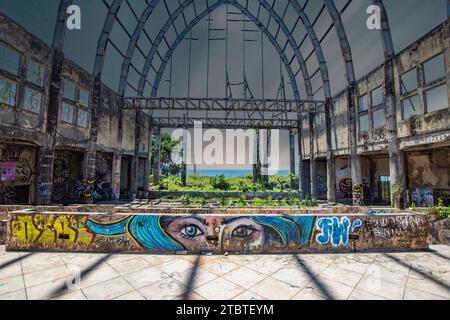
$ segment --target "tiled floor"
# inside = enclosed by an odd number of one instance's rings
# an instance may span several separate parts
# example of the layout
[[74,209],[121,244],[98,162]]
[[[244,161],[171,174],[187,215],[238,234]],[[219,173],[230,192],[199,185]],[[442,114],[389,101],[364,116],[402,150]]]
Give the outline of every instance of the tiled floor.
[[420,299],[450,299],[450,246],[433,246],[430,252],[347,254],[256,255],[204,256],[185,256],[127,255],[56,253],[27,253],[5,252],[4,246],[0,246],[0,299],[198,299],[231,299],[252,300],[275,299]]

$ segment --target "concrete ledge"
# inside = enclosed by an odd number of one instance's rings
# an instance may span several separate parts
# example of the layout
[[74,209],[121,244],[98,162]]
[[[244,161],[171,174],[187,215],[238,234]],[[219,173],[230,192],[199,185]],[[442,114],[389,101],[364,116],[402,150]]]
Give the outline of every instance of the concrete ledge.
[[87,252],[142,253],[196,253],[211,252],[216,254],[231,253],[290,253],[313,252],[345,252],[371,250],[424,250],[428,248],[428,222],[426,216],[407,212],[401,213],[386,213],[380,212],[376,214],[359,213],[337,214],[333,213],[281,214],[175,214],[146,214],[64,212],[37,212],[18,211],[9,214],[6,246],[7,250]]

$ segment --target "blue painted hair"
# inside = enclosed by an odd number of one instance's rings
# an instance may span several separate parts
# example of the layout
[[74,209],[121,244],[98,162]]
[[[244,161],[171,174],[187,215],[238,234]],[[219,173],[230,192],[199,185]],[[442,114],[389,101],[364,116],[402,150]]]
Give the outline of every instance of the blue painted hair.
[[314,226],[314,222],[315,218],[312,216],[291,216],[287,217],[281,216],[252,216],[252,220],[264,226],[273,230],[278,236],[284,244],[288,244],[293,243],[303,245],[307,244],[309,240]]
[[184,250],[183,246],[169,236],[160,225],[160,216],[150,215],[134,215],[113,223],[107,224],[100,224],[91,220],[86,221],[88,228],[98,235],[113,236],[129,233],[135,241],[148,250],[161,251],[171,250],[172,251],[179,251]]

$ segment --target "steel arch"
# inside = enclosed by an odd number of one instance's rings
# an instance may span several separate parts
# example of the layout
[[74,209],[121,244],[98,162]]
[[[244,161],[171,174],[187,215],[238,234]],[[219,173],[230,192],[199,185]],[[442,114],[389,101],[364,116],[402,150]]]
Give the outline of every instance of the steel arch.
[[[295,98],[300,100],[300,95],[298,89],[296,80],[285,54],[283,52],[279,45],[261,22],[254,17],[249,11],[234,0],[218,0],[216,3],[210,6],[193,20],[189,24],[187,28],[181,32],[173,44],[172,48],[167,52],[159,69],[154,82],[151,96],[155,97],[160,82],[167,63],[172,55],[174,50],[191,29],[205,16],[213,11],[221,5],[228,3],[234,6],[242,12],[260,28],[275,48],[280,56],[288,72]],[[142,95],[143,89],[140,85],[138,95]]]
[[393,42],[388,19],[385,7],[382,0],[372,0],[373,4],[377,6],[381,9],[381,36],[383,44],[384,52],[385,56],[385,60],[392,59],[395,55]]
[[335,5],[333,0],[323,0],[327,8],[334,25],[336,33],[337,33],[341,48],[342,54],[346,68],[347,84],[352,86],[355,82],[355,75],[353,62],[352,57],[351,49],[341,17]]
[[[308,98],[312,99],[313,96],[311,84],[307,70],[305,61],[294,38],[293,38],[291,33],[288,29],[284,22],[268,3],[264,0],[258,0],[261,4],[277,22],[288,40],[299,63],[305,85],[305,87]],[[144,66],[143,75],[147,78],[151,63],[158,47],[161,42],[162,38],[170,26],[170,22],[180,14],[184,8],[191,4],[194,0],[186,0],[177,8],[160,31],[156,38],[149,54],[150,60],[148,65]],[[128,74],[129,62],[124,62],[119,88],[119,94],[122,95],[124,94]],[[127,57],[132,58],[132,53],[130,57],[127,51]],[[145,79],[143,84],[145,87]]]
[[54,33],[52,45],[54,49],[61,51],[63,51],[65,34],[66,29],[67,9],[73,2],[73,0],[61,0],[59,5],[58,12],[57,21],[56,21]]
[[324,92],[325,98],[330,99],[331,97],[331,93],[329,81],[329,75],[327,66],[320,43],[306,13],[305,13],[303,9],[300,5],[297,0],[291,0],[290,3],[294,9],[299,15],[311,41],[315,50],[314,50],[318,61],[321,72],[322,81],[324,86]]
[[102,31],[97,44],[97,48],[94,67],[93,75],[101,80],[101,76],[103,69],[106,49],[110,34],[114,25],[116,21],[116,16],[124,0],[115,0],[109,8],[107,17],[106,17]]
[[145,26],[150,16],[155,8],[158,4],[160,0],[152,0],[143,12],[134,31],[129,43],[124,61],[122,65],[118,93],[121,96],[123,96],[125,91],[128,74],[131,61],[135,51],[136,45]]

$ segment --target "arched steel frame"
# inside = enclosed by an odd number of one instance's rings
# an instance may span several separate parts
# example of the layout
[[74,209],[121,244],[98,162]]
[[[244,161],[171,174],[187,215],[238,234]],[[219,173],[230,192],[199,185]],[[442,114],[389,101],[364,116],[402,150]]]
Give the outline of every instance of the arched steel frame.
[[[280,16],[276,12],[265,0],[258,0],[261,4],[277,22],[288,40],[299,63],[305,85],[305,90],[309,99],[312,99],[313,94],[311,84],[306,66],[306,63],[295,40]],[[137,41],[143,28],[148,20],[151,12],[150,8],[155,6],[159,0],[155,0],[149,4],[141,18],[130,43],[125,60],[122,66],[122,70],[119,88],[119,94],[122,95],[124,94],[127,81],[129,67],[134,51],[134,45]],[[161,29],[154,41],[152,47],[148,56],[150,60],[146,65],[142,73],[143,77],[147,78],[150,67],[159,45],[171,25],[171,21],[174,21],[183,10],[193,2],[193,0],[185,0],[172,14],[169,18],[166,23]]]
[[[279,55],[285,66],[289,76],[293,90],[294,96],[296,99],[300,99],[300,95],[294,73],[285,54],[273,36],[258,19],[245,8],[240,5],[237,1],[231,0],[217,0],[214,4],[210,4],[207,8],[188,24],[188,25],[178,36],[171,47],[166,53],[156,75],[152,88],[151,96],[155,97],[166,66],[175,49],[188,33],[200,20],[223,4],[230,4],[234,6],[242,12],[259,27],[269,40]],[[153,58],[149,56],[146,62],[141,78],[138,90],[138,95],[142,95],[144,88],[146,78],[150,68],[150,59]]]
[[135,51],[136,45],[145,26],[147,22],[155,7],[156,7],[160,0],[152,0],[143,12],[134,31],[129,43],[121,70],[121,74],[119,84],[118,94],[122,96],[124,95],[131,61]]
[[114,0],[108,10],[108,13],[97,44],[97,48],[94,67],[93,75],[100,79],[103,69],[105,57],[106,50],[109,39],[110,34],[114,25],[116,21],[116,16],[119,11],[122,4],[124,0]]
[[[207,9],[190,22],[180,34],[166,53],[156,75],[152,89],[152,96],[156,96],[157,90],[161,81],[164,70],[175,49],[191,29],[205,16],[213,11],[222,4],[229,4],[233,5],[242,12],[259,27],[275,48],[284,64],[290,79],[295,98],[300,99],[297,80],[289,61],[276,39],[269,31],[250,11],[235,0],[218,0],[212,5],[207,2]],[[345,66],[348,88],[352,88],[352,93],[350,99],[354,99],[355,74],[350,45],[339,13],[333,0],[323,0],[333,22],[340,44]],[[325,97],[331,107],[331,92],[327,65],[321,47],[321,43],[318,39],[306,13],[297,0],[292,0],[290,3],[299,16],[313,45],[317,60],[319,64]],[[113,0],[109,8],[98,42],[93,73],[96,78],[100,80],[103,69],[106,49],[112,29],[117,18],[117,14],[124,0]],[[124,95],[129,70],[137,42],[152,12],[160,0],[152,0],[143,12],[131,37],[122,66],[118,91],[120,95]],[[258,0],[261,6],[268,11],[270,15],[278,24],[294,52],[295,57],[299,63],[307,95],[310,100],[313,96],[311,84],[305,61],[295,40],[283,20],[266,0]],[[383,45],[386,62],[392,61],[390,65],[385,67],[385,73],[386,82],[393,78],[393,72],[392,59],[395,54],[389,23],[385,8],[382,0],[372,0],[372,3],[381,9],[381,16],[382,28],[380,33]],[[173,23],[173,18],[183,12],[184,8],[191,4],[194,0],[185,0],[172,14],[158,35],[148,56],[139,82],[138,95],[142,95],[153,58],[157,52],[158,47],[165,34]],[[53,48],[59,51],[63,50],[65,34],[65,24],[67,16],[67,8],[74,2],[70,0],[61,0],[59,5],[53,40]],[[349,101],[349,105],[357,101]],[[390,94],[395,96],[395,91]],[[329,151],[332,145],[328,145]]]
[[74,0],[61,0],[59,5],[57,19],[55,26],[54,34],[53,39],[53,48],[60,51],[63,51],[64,41],[66,28],[67,10],[70,5],[72,5],[73,1]]

